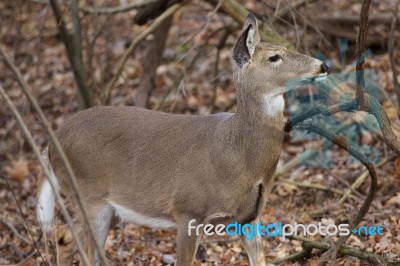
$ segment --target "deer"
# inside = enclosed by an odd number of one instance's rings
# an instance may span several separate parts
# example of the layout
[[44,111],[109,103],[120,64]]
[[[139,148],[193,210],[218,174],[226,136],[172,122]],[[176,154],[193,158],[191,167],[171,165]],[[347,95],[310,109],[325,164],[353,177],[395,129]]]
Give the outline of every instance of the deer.
[[[75,173],[82,198],[88,210],[89,217],[95,226],[98,240],[104,247],[108,232],[118,222],[128,222],[152,228],[177,230],[176,266],[187,266],[193,263],[201,235],[188,233],[188,223],[201,224],[256,223],[266,202],[269,183],[276,170],[282,147],[285,103],[283,95],[286,91],[286,83],[292,79],[318,81],[327,77],[329,69],[325,62],[283,47],[260,41],[257,19],[253,14],[249,13],[232,52],[233,75],[236,92],[237,109],[235,113],[226,112],[209,115],[188,115],[172,114],[129,106],[100,106],[80,111],[73,115],[58,129],[56,134]],[[51,142],[46,155],[53,173],[51,177],[66,198],[71,198],[71,205],[75,206],[65,168],[54,146]],[[39,222],[46,230],[50,230],[53,221],[54,193],[49,187],[49,181],[45,178],[41,184],[37,209]],[[242,236],[241,241],[247,253],[252,266],[266,265],[261,236],[249,240]],[[75,247],[69,231],[65,230],[57,242],[59,254],[57,260],[60,265],[71,265]],[[92,265],[100,265],[98,256],[78,212],[76,212],[76,225],[80,230],[85,248]]]

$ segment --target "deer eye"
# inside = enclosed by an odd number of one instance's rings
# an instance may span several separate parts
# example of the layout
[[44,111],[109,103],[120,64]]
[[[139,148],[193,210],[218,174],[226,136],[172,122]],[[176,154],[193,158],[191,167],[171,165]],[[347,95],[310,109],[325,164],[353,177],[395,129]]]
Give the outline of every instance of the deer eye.
[[271,62],[277,62],[280,58],[281,60],[281,56],[277,54],[277,55],[272,56],[268,58],[268,61]]

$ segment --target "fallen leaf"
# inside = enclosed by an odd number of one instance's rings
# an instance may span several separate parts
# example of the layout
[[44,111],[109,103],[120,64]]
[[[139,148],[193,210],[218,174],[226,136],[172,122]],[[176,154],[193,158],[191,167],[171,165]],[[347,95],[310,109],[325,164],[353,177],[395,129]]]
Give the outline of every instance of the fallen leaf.
[[13,180],[20,182],[22,182],[25,178],[25,177],[29,175],[29,173],[28,162],[22,159],[21,159],[17,161],[12,161],[12,166],[7,166],[5,169],[6,174]]
[[396,109],[390,101],[385,101],[383,104],[384,107],[387,114],[388,118],[392,121],[396,120],[398,117],[398,113]]
[[390,243],[390,241],[387,237],[383,237],[379,242],[379,245],[381,249],[386,249]]
[[238,253],[242,252],[242,250],[241,246],[237,245],[235,245],[230,249],[236,253]]
[[175,260],[176,261],[174,257],[175,256],[173,256],[169,254],[164,254],[162,257],[162,259],[163,263],[171,265],[175,264]]
[[389,208],[393,206],[394,205],[399,204],[400,206],[400,193],[397,193],[397,195],[389,199],[384,205],[385,208]]

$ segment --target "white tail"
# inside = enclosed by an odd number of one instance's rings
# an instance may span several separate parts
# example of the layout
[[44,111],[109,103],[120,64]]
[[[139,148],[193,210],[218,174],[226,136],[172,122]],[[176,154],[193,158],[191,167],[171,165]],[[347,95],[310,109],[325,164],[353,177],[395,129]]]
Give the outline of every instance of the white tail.
[[[37,215],[39,223],[43,231],[49,231],[52,226],[52,222],[54,214],[55,200],[55,194],[51,187],[48,179],[44,178],[41,186],[37,206]],[[48,154],[48,146],[43,153],[43,158],[48,168],[50,173],[50,177],[54,184],[58,187],[58,182],[51,165]]]

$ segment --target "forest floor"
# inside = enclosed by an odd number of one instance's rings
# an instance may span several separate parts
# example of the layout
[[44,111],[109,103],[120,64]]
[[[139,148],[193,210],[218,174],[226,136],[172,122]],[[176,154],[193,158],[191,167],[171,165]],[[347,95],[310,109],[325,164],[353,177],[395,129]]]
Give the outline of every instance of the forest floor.
[[[224,14],[212,12],[214,7],[198,0],[176,12],[170,31],[162,62],[157,71],[156,86],[150,99],[151,107],[167,112],[202,115],[223,111],[235,111],[235,93],[231,72],[231,50],[239,31],[229,36],[220,52],[218,72],[214,71],[217,49],[222,34],[216,34],[205,41],[218,28],[233,24],[233,19]],[[320,150],[322,140],[315,136],[295,131],[286,137],[278,166],[279,178],[274,182],[261,218],[263,224],[274,223],[333,224],[348,223],[357,213],[367,193],[370,182],[368,178],[341,203],[340,199],[365,170],[362,164],[354,160],[347,153],[335,146]],[[46,5],[32,1],[0,1],[0,41],[31,87],[53,128],[57,129],[72,114],[78,111],[76,84],[62,43],[59,38],[52,10]],[[54,241],[45,241],[36,220],[37,185],[41,169],[29,145],[7,106],[0,101],[0,265],[43,265],[54,260]],[[361,7],[360,1],[331,0],[318,2],[294,11],[275,24],[276,30],[293,43],[299,51],[314,56],[325,56],[332,67],[332,73],[346,81],[354,77],[355,67],[353,63],[355,25],[342,29],[344,36],[352,36],[344,53],[339,51],[338,38],[317,19],[322,17],[358,18]],[[146,26],[133,25],[132,20],[135,11],[106,16],[82,15],[83,54],[89,82],[97,105],[106,82],[115,71],[114,66],[129,44]],[[378,189],[373,204],[360,225],[379,225],[384,228],[382,236],[350,236],[346,245],[378,254],[393,261],[400,255],[400,160],[392,160],[377,167]],[[109,232],[105,247],[111,265],[164,265],[172,262],[176,252],[175,232],[151,229],[130,224],[119,224]],[[394,89],[393,76],[386,45],[391,23],[371,24],[371,54],[366,60],[367,82],[385,107],[396,132],[400,132],[399,105]],[[374,126],[375,122],[368,115],[340,114],[331,119],[315,118],[332,131],[344,123],[352,124],[342,134],[360,145],[367,156],[378,163],[394,155],[379,139],[379,131],[366,128],[362,123]],[[202,239],[195,265],[249,265],[246,253],[236,237],[211,237]],[[49,138],[11,72],[0,61],[0,82],[22,115],[38,145],[44,150]],[[112,93],[112,105],[131,105],[142,74],[143,50],[151,38],[147,38],[129,59],[122,75]],[[278,237],[264,237],[263,242],[267,260],[271,261],[301,251],[302,242]],[[320,87],[310,86],[286,98],[286,118],[321,100],[316,96]],[[239,1],[257,15],[267,20],[274,12],[279,1]],[[392,14],[396,1],[385,0],[372,2],[371,15]],[[343,86],[339,85],[328,95],[328,103],[335,103],[354,92],[341,90]],[[319,153],[288,171],[286,165],[312,149],[319,149]],[[338,265],[375,265],[354,257],[346,256],[337,259]],[[301,261],[288,262],[284,265],[317,265],[319,254],[315,249],[316,255]],[[400,40],[394,50],[394,58],[397,65],[397,79],[400,80]],[[187,67],[200,51],[200,55],[191,69]],[[312,240],[323,241],[322,235],[308,236]],[[92,51],[92,61],[89,68],[88,51]],[[80,1],[82,5],[91,5],[92,1]],[[119,1],[108,1],[109,5],[119,5]],[[91,42],[100,29],[100,33],[95,42]],[[311,14],[320,14],[318,18]]]

